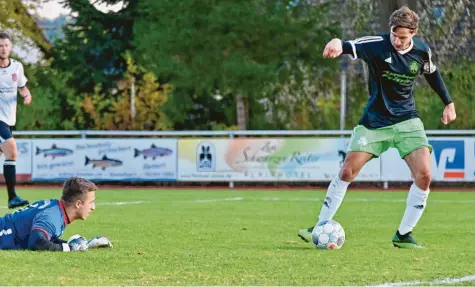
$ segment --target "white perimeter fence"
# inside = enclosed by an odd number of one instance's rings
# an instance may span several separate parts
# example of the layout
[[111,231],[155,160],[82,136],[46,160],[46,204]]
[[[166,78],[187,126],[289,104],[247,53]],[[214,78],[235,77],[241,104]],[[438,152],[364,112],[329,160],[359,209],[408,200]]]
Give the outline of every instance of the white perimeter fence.
[[[22,182],[61,181],[71,176],[82,176],[96,181],[157,182],[228,182],[231,188],[235,182],[323,182],[328,181],[337,174],[345,156],[345,152],[352,131],[325,130],[299,131],[88,131],[15,131],[14,135],[17,140],[19,154],[17,162],[17,179]],[[434,181],[475,183],[475,130],[426,130],[432,148],[432,169]],[[361,171],[355,181],[385,182],[385,186],[392,181],[412,181],[410,171],[395,149],[391,149],[378,158],[370,161]]]

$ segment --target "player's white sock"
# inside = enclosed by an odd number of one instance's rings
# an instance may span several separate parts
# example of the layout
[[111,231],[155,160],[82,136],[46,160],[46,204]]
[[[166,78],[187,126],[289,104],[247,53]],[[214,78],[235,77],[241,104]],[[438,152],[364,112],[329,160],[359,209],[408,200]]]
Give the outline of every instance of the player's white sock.
[[338,209],[341,204],[350,183],[351,182],[347,182],[340,179],[337,175],[331,182],[329,186],[327,191],[325,200],[322,207],[319,215],[318,222],[326,220],[331,220],[336,213]]
[[399,230],[399,233],[403,235],[413,230],[416,225],[420,219],[422,215],[427,203],[427,199],[430,191],[429,189],[425,191],[417,187],[415,183],[413,183],[410,188],[407,199],[406,204],[407,204],[405,212],[398,230]]

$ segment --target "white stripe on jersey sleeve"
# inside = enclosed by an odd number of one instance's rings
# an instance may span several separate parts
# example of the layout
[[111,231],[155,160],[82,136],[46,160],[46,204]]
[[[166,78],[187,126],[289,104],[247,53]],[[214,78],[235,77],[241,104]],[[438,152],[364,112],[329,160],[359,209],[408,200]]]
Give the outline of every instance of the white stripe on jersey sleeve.
[[382,41],[384,40],[383,37],[379,36],[367,36],[365,37],[359,38],[354,40],[355,42],[355,44],[360,44],[374,42]]
[[356,60],[357,59],[356,46],[358,44],[364,44],[369,43],[382,41],[384,40],[383,37],[379,36],[363,36],[365,37],[357,38],[358,39],[347,41],[351,44],[353,52],[353,55],[349,55],[352,60]]
[[353,54],[354,55],[350,55],[350,57],[352,60],[356,60],[357,58],[356,48],[353,40],[350,40],[349,42],[352,48]]
[[430,74],[436,71],[437,69],[435,65],[432,61],[431,57],[432,57],[430,48],[429,47],[428,54],[428,62],[425,61],[423,69],[425,74]]

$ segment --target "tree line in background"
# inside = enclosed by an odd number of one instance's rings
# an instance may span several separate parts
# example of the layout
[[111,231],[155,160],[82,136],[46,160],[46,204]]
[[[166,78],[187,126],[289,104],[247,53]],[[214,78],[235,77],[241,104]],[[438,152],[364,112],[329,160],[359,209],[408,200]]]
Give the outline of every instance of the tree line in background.
[[[322,59],[322,52],[326,42],[335,37],[349,39],[387,31],[389,13],[406,3],[421,15],[420,35],[429,43],[454,101],[459,116],[454,124],[444,127],[440,120],[443,104],[422,78],[417,82],[416,95],[417,107],[427,129],[451,128],[462,129],[475,129],[475,65],[473,61],[474,3],[466,0],[437,1],[433,0],[401,1],[342,0],[338,1],[298,0],[289,1],[269,0],[240,1],[224,0],[157,1],[153,0],[125,0],[123,10],[106,14],[99,11],[87,0],[63,0],[76,16],[64,30],[64,38],[56,40],[52,45],[44,38],[19,0],[6,0],[0,4],[0,27],[14,29],[35,43],[46,56],[40,63],[26,66],[29,86],[34,96],[34,106],[19,106],[17,129],[26,130],[98,129],[121,130],[274,129],[339,129],[340,73],[343,67],[348,75],[346,129],[356,125],[368,98],[365,67],[362,61],[348,61],[347,57],[337,60]],[[102,0],[103,3],[116,4],[119,0]],[[50,0],[36,0],[37,4]]]

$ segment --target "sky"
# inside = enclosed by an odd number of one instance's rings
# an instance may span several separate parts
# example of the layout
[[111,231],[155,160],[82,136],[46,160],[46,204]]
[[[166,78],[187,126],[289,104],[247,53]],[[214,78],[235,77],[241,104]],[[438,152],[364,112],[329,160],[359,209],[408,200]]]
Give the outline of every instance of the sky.
[[[65,8],[60,4],[61,0],[51,0],[41,5],[38,10],[38,14],[43,18],[52,19],[56,18],[62,14],[65,15],[69,15],[71,10]],[[121,3],[115,5],[107,6],[103,4],[97,4],[95,8],[103,12],[110,10],[116,11],[123,7]],[[24,4],[29,5],[27,4],[34,2],[30,0],[22,0]],[[92,3],[98,0],[88,0]]]
[[[51,0],[38,7],[37,13],[43,18],[54,19],[61,15],[68,15],[71,13],[69,9],[66,9],[60,4],[61,0]],[[33,63],[38,62],[41,57],[41,54],[38,48],[34,48],[27,44],[23,45],[19,43],[14,46],[14,53],[19,57],[26,63]],[[123,5],[120,3],[117,5],[108,6],[104,5],[95,5],[96,9],[106,13],[110,10],[117,11],[121,9]],[[21,0],[26,5],[34,2],[31,0]],[[98,0],[89,0],[92,3]]]

